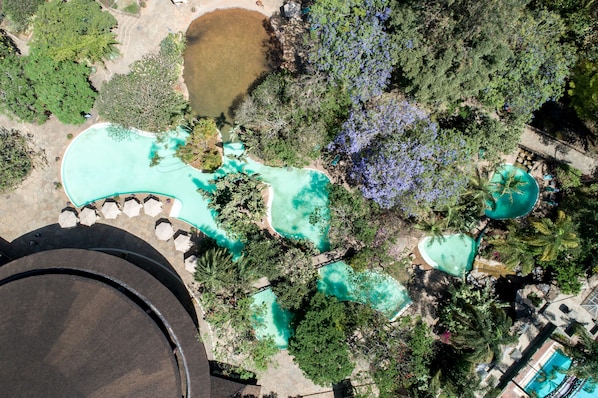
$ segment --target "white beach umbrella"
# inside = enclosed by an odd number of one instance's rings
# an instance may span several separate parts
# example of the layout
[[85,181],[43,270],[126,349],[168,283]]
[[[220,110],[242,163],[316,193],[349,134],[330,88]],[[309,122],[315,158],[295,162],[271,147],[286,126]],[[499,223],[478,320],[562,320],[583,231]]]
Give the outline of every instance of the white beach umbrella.
[[186,258],[184,262],[186,270],[191,273],[194,273],[196,268],[198,257],[194,255],[192,255],[187,258]]
[[123,207],[123,213],[127,215],[129,217],[135,217],[139,215],[140,213],[141,208],[143,207],[139,201],[135,198],[131,197],[126,199],[125,200]]
[[113,201],[105,201],[102,207],[101,211],[105,219],[116,219],[117,217],[120,213],[121,212],[119,208],[117,203]]
[[80,223],[83,225],[90,226],[96,223],[98,217],[95,209],[94,209],[90,207],[84,207],[81,211],[79,216],[80,220]]
[[174,230],[170,222],[166,221],[162,221],[157,225],[155,229],[155,233],[156,237],[160,240],[166,241],[170,239],[174,234]]
[[79,220],[74,210],[69,209],[65,209],[60,213],[59,217],[58,222],[61,228],[71,228],[76,226]]
[[191,239],[189,235],[184,234],[180,233],[174,240],[175,249],[178,251],[185,253],[186,252],[191,248],[193,244],[192,245]]
[[162,204],[159,200],[154,197],[149,197],[145,202],[143,206],[144,206],[144,210],[145,214],[154,217],[161,213],[162,209]]

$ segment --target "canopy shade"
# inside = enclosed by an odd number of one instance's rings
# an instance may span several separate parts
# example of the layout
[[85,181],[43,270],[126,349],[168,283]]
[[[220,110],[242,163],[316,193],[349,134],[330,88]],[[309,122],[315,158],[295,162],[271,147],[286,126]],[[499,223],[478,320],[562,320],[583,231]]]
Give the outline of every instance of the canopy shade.
[[127,215],[129,217],[135,217],[139,215],[142,207],[143,207],[139,201],[135,198],[131,197],[126,199],[125,200],[123,207],[123,213]]
[[117,203],[113,201],[105,201],[102,207],[101,211],[105,219],[116,219],[120,213],[121,212],[119,208]]
[[162,209],[162,203],[157,199],[153,197],[149,197],[145,202],[143,206],[144,206],[144,210],[145,214],[154,217],[161,213]]
[[94,209],[90,207],[86,207],[81,210],[80,215],[80,222],[81,224],[86,226],[90,226],[96,223],[98,217],[95,209]]
[[74,210],[68,209],[66,209],[61,212],[59,217],[58,222],[61,228],[71,228],[76,226],[79,220]]
[[170,239],[174,234],[174,230],[170,222],[166,221],[162,221],[157,225],[155,229],[155,233],[156,237],[160,240],[166,241]]

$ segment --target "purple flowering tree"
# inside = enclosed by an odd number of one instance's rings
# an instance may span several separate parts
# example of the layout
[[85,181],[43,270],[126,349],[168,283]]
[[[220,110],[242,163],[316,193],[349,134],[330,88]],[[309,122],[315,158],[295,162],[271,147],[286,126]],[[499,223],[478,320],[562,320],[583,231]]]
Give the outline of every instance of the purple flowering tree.
[[309,15],[314,43],[308,59],[316,69],[325,72],[338,84],[347,90],[353,102],[363,102],[374,96],[381,95],[390,80],[393,65],[392,56],[394,45],[386,31],[384,24],[390,15],[389,0],[318,0],[311,6]]
[[351,160],[349,176],[360,188],[365,197],[373,200],[383,208],[399,207],[409,215],[415,215],[432,207],[447,205],[456,201],[466,185],[466,178],[463,169],[467,158],[464,140],[451,132],[439,131],[437,124],[431,121],[426,112],[405,101],[401,102],[392,97],[384,96],[368,103],[361,109],[355,107],[342,127],[341,132],[330,146],[331,149],[347,155]]

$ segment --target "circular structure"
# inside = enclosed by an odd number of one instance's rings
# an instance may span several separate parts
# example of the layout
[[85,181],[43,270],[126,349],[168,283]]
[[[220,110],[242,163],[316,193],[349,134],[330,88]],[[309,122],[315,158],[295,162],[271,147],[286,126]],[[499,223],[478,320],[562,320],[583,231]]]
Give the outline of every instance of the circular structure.
[[529,173],[518,167],[506,164],[500,166],[493,175],[490,181],[494,203],[488,203],[488,209],[485,210],[485,214],[492,219],[509,219],[518,218],[527,215],[534,207],[539,197],[539,187],[535,179]]
[[6,396],[55,397],[80,396],[108,396],[211,397],[209,367],[204,348],[196,339],[197,331],[189,315],[177,299],[168,289],[146,272],[125,260],[104,253],[75,249],[64,249],[37,253],[20,259],[0,267],[0,339],[0,389]]

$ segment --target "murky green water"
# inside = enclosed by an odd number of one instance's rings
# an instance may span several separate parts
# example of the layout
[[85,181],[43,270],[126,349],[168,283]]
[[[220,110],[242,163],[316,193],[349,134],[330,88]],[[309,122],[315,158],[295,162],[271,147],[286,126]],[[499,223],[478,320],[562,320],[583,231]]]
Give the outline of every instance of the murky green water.
[[189,91],[189,98],[193,110],[201,116],[208,116],[232,123],[231,107],[245,95],[250,85],[263,74],[276,68],[277,40],[266,31],[269,25],[264,15],[257,12],[239,9],[216,10],[204,15],[192,22],[187,31],[187,48],[184,55],[184,79]]

